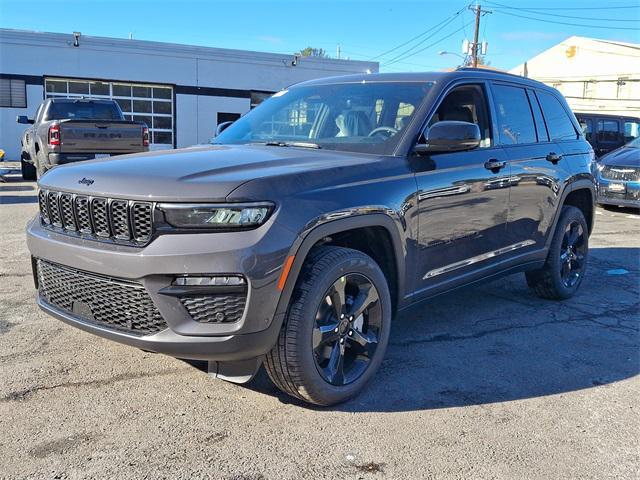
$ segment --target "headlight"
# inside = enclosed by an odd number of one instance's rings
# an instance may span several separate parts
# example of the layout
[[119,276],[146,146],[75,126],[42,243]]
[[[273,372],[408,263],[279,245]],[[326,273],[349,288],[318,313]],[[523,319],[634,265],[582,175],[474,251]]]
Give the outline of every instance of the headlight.
[[265,222],[273,209],[273,203],[248,203],[246,204],[160,204],[156,207],[164,213],[166,222],[176,228],[213,229],[248,228],[254,228]]

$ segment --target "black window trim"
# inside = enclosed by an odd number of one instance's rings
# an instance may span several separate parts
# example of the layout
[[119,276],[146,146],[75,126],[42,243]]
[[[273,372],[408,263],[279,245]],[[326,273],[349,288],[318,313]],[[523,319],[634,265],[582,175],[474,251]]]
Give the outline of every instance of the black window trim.
[[[550,141],[551,142],[569,142],[578,140],[583,138],[582,130],[579,125],[579,123],[574,113],[566,108],[566,101],[564,101],[554,92],[555,91],[537,88],[534,91],[543,117]],[[567,116],[574,129],[575,138],[569,139],[553,139],[548,127],[547,120],[538,95],[539,92],[548,94],[556,99]]]

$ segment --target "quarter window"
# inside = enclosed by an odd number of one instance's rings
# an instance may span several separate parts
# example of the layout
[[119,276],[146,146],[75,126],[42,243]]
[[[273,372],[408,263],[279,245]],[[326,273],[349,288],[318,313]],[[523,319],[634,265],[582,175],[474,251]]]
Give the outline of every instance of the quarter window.
[[495,104],[497,112],[497,118],[499,129],[500,142],[506,145],[515,144],[534,143],[537,139],[532,112],[526,92],[523,88],[500,85],[495,85],[494,90]]
[[543,113],[549,135],[552,141],[575,139],[577,138],[577,133],[573,123],[564,107],[556,97],[546,92],[538,91],[537,94]]

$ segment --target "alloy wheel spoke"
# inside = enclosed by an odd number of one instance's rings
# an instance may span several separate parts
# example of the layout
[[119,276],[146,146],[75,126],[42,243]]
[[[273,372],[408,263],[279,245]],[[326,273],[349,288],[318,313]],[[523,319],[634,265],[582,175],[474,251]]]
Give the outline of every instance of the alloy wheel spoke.
[[378,337],[371,329],[366,333],[364,333],[354,329],[350,340],[356,344],[361,348],[363,354],[369,357],[371,357],[374,350],[377,345],[378,341]]
[[340,319],[342,314],[345,312],[343,310],[346,303],[346,294],[345,290],[346,284],[346,277],[340,277],[332,286],[331,291],[329,295],[331,302],[333,308],[337,319]]
[[314,328],[313,333],[313,344],[316,349],[319,346],[327,344],[337,340],[339,336],[337,332],[335,331],[338,327],[338,322],[332,322],[329,324],[325,325]]
[[375,302],[379,299],[377,293],[371,284],[369,284],[361,288],[350,309],[349,314],[355,318],[359,316],[366,310]]
[[328,378],[331,384],[340,385],[344,383],[344,343],[336,342],[333,347],[327,367]]
[[568,245],[571,246],[575,246],[577,241],[580,236],[580,229],[578,224],[572,224],[569,231]]

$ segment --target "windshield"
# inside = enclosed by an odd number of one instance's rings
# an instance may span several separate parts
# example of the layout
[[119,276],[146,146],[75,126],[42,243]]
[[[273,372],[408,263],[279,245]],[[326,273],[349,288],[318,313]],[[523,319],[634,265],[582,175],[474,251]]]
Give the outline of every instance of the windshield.
[[65,101],[61,102],[52,102],[47,113],[47,120],[78,119],[107,120],[119,120],[122,118],[119,110],[115,103],[99,103],[87,101]]
[[627,147],[640,148],[640,137],[637,137],[637,138],[633,140],[626,144]]
[[361,82],[340,84],[301,86],[279,92],[238,120],[213,140],[213,144],[234,144],[261,143],[283,146],[296,146],[381,154],[392,154],[400,138],[399,134],[409,123],[432,84],[424,82]]

